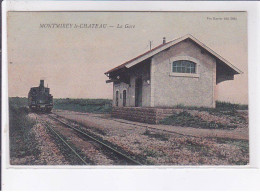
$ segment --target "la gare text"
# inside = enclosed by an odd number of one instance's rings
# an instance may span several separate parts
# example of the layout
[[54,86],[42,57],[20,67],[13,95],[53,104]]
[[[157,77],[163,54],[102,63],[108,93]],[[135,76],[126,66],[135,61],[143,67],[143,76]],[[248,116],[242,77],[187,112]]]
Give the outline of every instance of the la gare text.
[[96,29],[100,29],[117,28],[121,29],[123,28],[127,29],[131,29],[135,28],[135,25],[131,24],[118,24],[114,25],[104,24],[69,24],[71,23],[58,24],[52,23],[54,24],[40,24],[40,28],[47,28],[52,29],[57,28],[64,29],[79,28]]

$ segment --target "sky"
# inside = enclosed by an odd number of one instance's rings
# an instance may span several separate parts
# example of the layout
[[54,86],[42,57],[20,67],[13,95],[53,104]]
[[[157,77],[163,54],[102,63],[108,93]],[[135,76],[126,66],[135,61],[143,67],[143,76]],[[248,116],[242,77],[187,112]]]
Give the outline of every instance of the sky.
[[188,34],[192,35],[241,70],[244,74],[236,75],[234,80],[223,82],[217,85],[218,95],[216,100],[244,104],[248,104],[248,73],[247,42],[247,12],[8,12],[8,69],[9,97],[27,97],[30,87],[38,86],[40,78],[45,80],[45,85],[49,87],[54,98],[105,98],[112,99],[112,83],[106,84],[107,77],[103,73],[149,50],[149,41],[152,41],[152,49],[160,44],[164,36],[169,41]]

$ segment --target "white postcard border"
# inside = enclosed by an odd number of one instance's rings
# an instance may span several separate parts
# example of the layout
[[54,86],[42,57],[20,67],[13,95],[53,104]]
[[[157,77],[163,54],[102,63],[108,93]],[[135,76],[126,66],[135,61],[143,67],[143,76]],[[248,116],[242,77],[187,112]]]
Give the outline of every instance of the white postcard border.
[[[260,188],[258,181],[260,178],[259,145],[260,135],[258,129],[260,126],[260,122],[257,116],[259,113],[259,87],[260,79],[257,75],[260,73],[257,65],[259,61],[259,39],[257,36],[260,30],[259,26],[259,14],[257,11],[260,7],[258,2],[160,2],[100,2],[71,2],[67,1],[63,2],[58,1],[54,2],[26,2],[20,1],[14,2],[11,1],[3,3],[3,10],[2,19],[3,23],[2,42],[3,49],[2,62],[2,164],[2,181],[4,190],[44,190],[48,189],[55,190],[134,190],[173,190],[206,190],[213,189],[217,190],[230,189],[245,189]],[[247,11],[248,15],[248,41],[249,87],[249,98],[250,148],[250,168],[236,168],[222,167],[218,168],[212,167],[207,168],[191,167],[179,167],[151,168],[126,168],[122,169],[102,167],[103,168],[81,169],[16,169],[8,168],[8,121],[8,86],[7,82],[8,78],[7,61],[7,44],[6,15],[7,11]]]

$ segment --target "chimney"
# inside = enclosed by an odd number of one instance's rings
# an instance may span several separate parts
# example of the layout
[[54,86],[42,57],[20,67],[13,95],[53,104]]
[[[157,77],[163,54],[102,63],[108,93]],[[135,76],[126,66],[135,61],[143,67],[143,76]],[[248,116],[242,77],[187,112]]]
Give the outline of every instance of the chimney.
[[166,38],[164,36],[163,38],[163,44],[167,43],[166,42]]
[[40,80],[40,87],[44,87],[44,80]]

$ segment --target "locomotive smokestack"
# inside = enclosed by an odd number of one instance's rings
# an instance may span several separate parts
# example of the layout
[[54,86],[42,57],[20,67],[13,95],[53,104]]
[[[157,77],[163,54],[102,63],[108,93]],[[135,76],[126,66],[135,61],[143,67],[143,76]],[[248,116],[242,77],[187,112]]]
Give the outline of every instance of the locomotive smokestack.
[[40,87],[44,87],[44,80],[40,80]]

